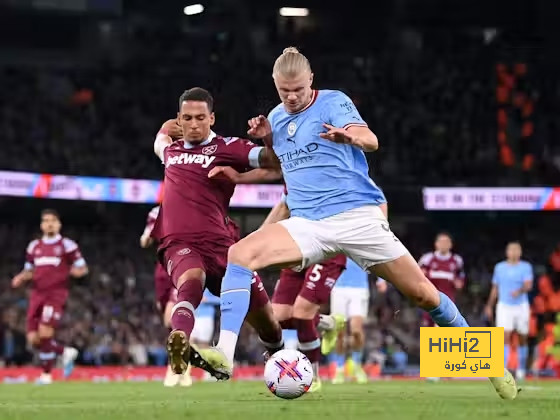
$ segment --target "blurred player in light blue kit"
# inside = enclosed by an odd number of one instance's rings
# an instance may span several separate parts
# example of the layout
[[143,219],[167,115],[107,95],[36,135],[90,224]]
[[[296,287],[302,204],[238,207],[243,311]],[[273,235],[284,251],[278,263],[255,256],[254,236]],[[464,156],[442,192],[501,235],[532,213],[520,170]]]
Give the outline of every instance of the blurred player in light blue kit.
[[[342,331],[337,342],[337,347],[331,358],[336,364],[336,371],[332,384],[339,384],[345,382],[345,372],[346,354],[351,354],[349,371],[358,383],[365,383],[369,380],[362,366],[365,341],[364,324],[368,314],[370,295],[369,275],[360,266],[348,258],[346,269],[339,278],[331,293],[330,309],[332,314],[341,315],[348,320],[350,332],[350,342],[346,342],[346,329]],[[383,292],[388,288],[384,280],[378,279],[377,284],[378,291]]]
[[531,290],[533,285],[533,269],[531,264],[521,259],[523,249],[518,241],[508,242],[506,249],[506,260],[495,265],[492,281],[492,287],[486,309],[486,313],[489,319],[493,319],[493,310],[496,303],[496,327],[504,327],[505,342],[504,357],[507,366],[511,345],[511,336],[514,331],[519,334],[518,365],[516,375],[519,380],[524,380],[528,354],[528,337],[530,318],[530,308],[528,294]]
[[[378,150],[378,139],[362,118],[351,99],[340,91],[312,89],[313,75],[309,61],[296,48],[287,48],[277,59],[273,67],[272,76],[281,101],[266,117],[262,115],[249,120],[248,135],[261,139],[275,151],[287,189],[287,205],[291,212],[288,219],[265,225],[229,248],[227,269],[221,287],[229,291],[226,311],[222,302],[222,319],[228,319],[228,329],[221,329],[218,345],[201,355],[211,368],[225,377],[231,377],[235,349],[240,328],[247,313],[252,272],[270,266],[304,268],[342,252],[361,266],[391,283],[418,306],[427,311],[439,326],[468,327],[467,323],[453,302],[444,294],[439,292],[427,278],[406,248],[393,233],[380,205],[387,203],[381,190],[369,176],[369,167],[364,153]],[[498,393],[504,399],[515,399],[518,389],[511,373],[505,369],[504,377],[489,378]]]

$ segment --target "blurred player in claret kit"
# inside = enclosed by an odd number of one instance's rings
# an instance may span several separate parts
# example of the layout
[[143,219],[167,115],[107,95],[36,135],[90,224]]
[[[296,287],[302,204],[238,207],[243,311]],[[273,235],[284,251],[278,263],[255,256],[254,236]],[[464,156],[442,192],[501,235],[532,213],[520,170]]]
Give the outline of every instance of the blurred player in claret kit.
[[517,332],[519,337],[518,360],[518,367],[515,374],[519,380],[524,380],[528,354],[528,338],[530,319],[530,308],[528,294],[533,288],[533,267],[529,262],[521,260],[522,252],[521,244],[514,240],[506,246],[506,260],[496,264],[493,274],[491,291],[485,311],[490,321],[493,319],[494,305],[496,305],[496,327],[504,327],[504,336],[505,340],[504,353],[505,364],[507,367],[511,346],[512,333]]
[[[171,324],[171,309],[176,302],[177,292],[169,276],[160,262],[156,262],[154,273],[154,282],[157,308],[162,313],[163,323],[166,328],[170,328]],[[140,244],[142,248],[149,248],[154,242],[151,235],[160,210],[160,206],[153,207],[148,215],[145,228],[140,238]],[[172,387],[177,385],[186,387],[191,385],[192,381],[188,370],[180,375],[175,374],[172,370],[170,365],[168,365],[163,384],[167,387]]]
[[[336,369],[332,384],[340,384],[345,382],[345,362],[349,367],[349,373],[357,382],[362,384],[368,382],[368,377],[362,366],[365,342],[364,324],[367,318],[369,308],[370,294],[369,274],[349,258],[348,259],[346,269],[341,275],[331,293],[330,305],[331,313],[341,316],[348,320],[350,339],[346,341],[346,328],[343,328],[337,342],[336,350],[331,359],[336,363]],[[383,294],[387,288],[386,281],[377,278],[376,284],[377,290]],[[346,361],[347,354],[352,356]]]
[[[453,245],[452,239],[450,234],[445,232],[441,232],[436,237],[434,245],[435,250],[425,254],[420,258],[418,263],[425,275],[436,287],[441,292],[446,294],[451,301],[455,302],[456,291],[462,289],[465,281],[464,264],[462,257],[452,251]],[[424,312],[424,326],[434,326],[436,325],[430,317]]]
[[[434,245],[435,250],[425,254],[420,258],[418,263],[425,275],[435,286],[439,291],[446,294],[451,301],[455,302],[456,291],[463,288],[465,279],[464,269],[464,265],[462,257],[452,251],[453,245],[452,239],[450,234],[445,232],[440,232],[436,237]],[[428,327],[438,326],[426,312],[423,313],[422,325]],[[428,381],[436,381],[440,378],[432,377]]]
[[195,323],[195,312],[201,301],[205,287],[221,298],[221,330],[219,343],[235,341],[245,317],[254,328],[268,351],[274,352],[283,347],[281,327],[274,319],[271,306],[260,279],[252,272],[247,285],[243,287],[222,281],[226,269],[228,250],[239,238],[232,233],[238,230],[228,216],[229,203],[236,185],[225,178],[207,176],[216,165],[231,166],[241,173],[256,167],[275,167],[278,161],[268,148],[260,147],[249,141],[235,137],[223,137],[214,133],[211,128],[214,123],[213,99],[209,92],[201,88],[193,88],[184,92],[179,99],[178,121],[182,128],[183,138],[174,142],[165,128],[159,132],[154,143],[154,150],[165,166],[163,201],[152,235],[159,243],[158,254],[177,290],[177,302],[171,310],[171,326],[173,330],[168,337],[167,348],[172,369],[176,374],[182,374],[190,363],[194,366],[203,368],[219,379],[228,379],[232,372],[223,370],[219,365],[210,366],[199,354],[204,350],[188,343]]
[[41,225],[42,237],[31,242],[27,247],[25,265],[23,270],[12,279],[12,287],[16,288],[31,280],[32,286],[27,315],[27,338],[29,345],[38,351],[43,372],[37,380],[38,384],[52,384],[52,377],[51,372],[58,356],[62,356],[65,378],[71,374],[78,352],[76,348],[62,346],[54,337],[56,328],[61,319],[69,291],[69,276],[78,278],[85,276],[89,271],[76,242],[68,238],[61,236],[60,231],[62,226],[60,218],[56,210],[46,209],[41,212]]

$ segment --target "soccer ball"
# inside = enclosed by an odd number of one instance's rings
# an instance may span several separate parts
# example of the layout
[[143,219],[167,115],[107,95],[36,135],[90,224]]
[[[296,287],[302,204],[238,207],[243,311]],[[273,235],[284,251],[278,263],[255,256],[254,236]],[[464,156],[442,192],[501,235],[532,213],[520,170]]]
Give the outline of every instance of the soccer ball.
[[301,396],[308,391],[313,381],[313,370],[312,365],[308,358],[302,353],[296,350],[290,349],[285,349],[277,352],[270,357],[265,366],[264,375],[265,382],[269,390],[278,397],[285,399],[295,399]]

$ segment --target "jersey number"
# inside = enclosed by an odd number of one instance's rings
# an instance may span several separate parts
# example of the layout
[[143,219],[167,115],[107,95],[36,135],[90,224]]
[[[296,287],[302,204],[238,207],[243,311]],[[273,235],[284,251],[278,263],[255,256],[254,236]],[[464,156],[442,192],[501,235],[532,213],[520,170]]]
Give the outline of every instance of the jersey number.
[[310,274],[309,279],[314,282],[318,281],[321,277],[321,271],[323,268],[323,266],[319,264],[315,264],[312,269]]
[[54,309],[53,306],[47,306],[49,305],[45,306],[44,305],[42,312],[42,321],[45,322],[49,322],[52,318],[54,313]]

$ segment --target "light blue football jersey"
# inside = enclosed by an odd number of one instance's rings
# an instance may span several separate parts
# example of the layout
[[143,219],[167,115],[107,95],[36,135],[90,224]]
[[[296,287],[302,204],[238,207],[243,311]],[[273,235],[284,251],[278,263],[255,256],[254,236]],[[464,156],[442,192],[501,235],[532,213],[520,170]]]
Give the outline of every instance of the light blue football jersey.
[[364,152],[356,147],[332,142],[321,138],[319,134],[327,131],[322,124],[327,123],[343,129],[352,125],[366,125],[350,98],[341,92],[334,90],[314,91],[312,102],[300,112],[291,114],[287,112],[282,103],[275,107],[268,116],[272,128],[273,140],[273,148],[280,161],[287,190],[287,203],[292,215],[312,220],[319,220],[349,210],[367,205],[377,205],[387,202],[381,190],[369,176],[369,169]]
[[334,288],[354,288],[369,289],[369,284],[368,273],[365,271],[357,264],[351,259],[347,257],[346,269],[342,273],[335,284]]
[[205,289],[203,296],[206,300],[205,302],[201,302],[195,312],[195,318],[214,318],[216,309],[219,304],[220,306],[220,298],[214,295],[207,289]]
[[529,280],[533,281],[533,269],[531,264],[523,260],[514,265],[510,264],[506,261],[502,261],[495,266],[492,280],[492,284],[496,285],[498,290],[498,303],[502,303],[508,305],[518,305],[528,303],[528,294],[524,293],[515,298],[511,295],[515,290],[519,290],[525,281]]

